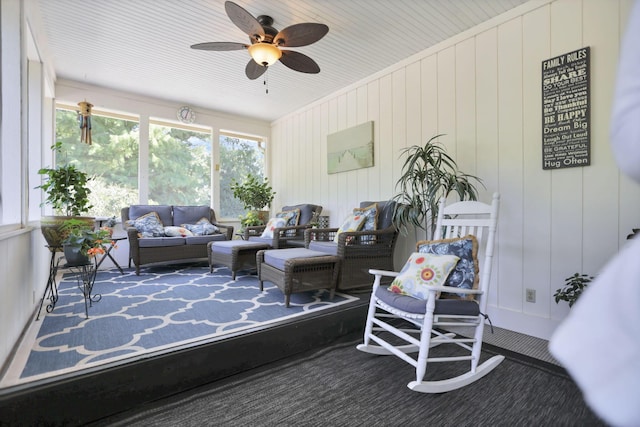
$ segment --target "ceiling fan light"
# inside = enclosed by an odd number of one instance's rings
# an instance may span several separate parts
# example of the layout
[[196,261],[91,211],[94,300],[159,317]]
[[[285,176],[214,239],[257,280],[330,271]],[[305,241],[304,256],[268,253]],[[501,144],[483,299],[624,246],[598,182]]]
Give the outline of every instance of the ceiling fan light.
[[255,62],[262,66],[270,66],[276,62],[282,55],[281,50],[276,46],[270,43],[262,43],[255,43],[248,47],[249,54]]

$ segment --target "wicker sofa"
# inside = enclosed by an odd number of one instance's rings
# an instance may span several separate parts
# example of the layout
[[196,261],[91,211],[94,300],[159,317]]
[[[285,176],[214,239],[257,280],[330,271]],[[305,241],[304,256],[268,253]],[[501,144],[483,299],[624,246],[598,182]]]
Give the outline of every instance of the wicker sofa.
[[[217,223],[214,210],[207,206],[136,205],[132,205],[121,210],[122,223],[125,228],[129,244],[129,268],[133,260],[136,270],[136,274],[140,275],[140,266],[155,263],[170,263],[203,258],[207,258],[207,244],[212,241],[232,240],[234,227]],[[197,223],[203,224],[202,218],[206,218],[213,227],[206,226],[207,231],[216,230],[212,234],[196,233],[175,236],[175,230],[184,225],[193,230]],[[152,233],[147,232],[143,233],[136,226],[142,217],[155,217],[154,212],[161,222],[161,228]],[[171,229],[170,235],[166,235],[162,228],[168,233]],[[198,230],[206,229],[202,227]]]

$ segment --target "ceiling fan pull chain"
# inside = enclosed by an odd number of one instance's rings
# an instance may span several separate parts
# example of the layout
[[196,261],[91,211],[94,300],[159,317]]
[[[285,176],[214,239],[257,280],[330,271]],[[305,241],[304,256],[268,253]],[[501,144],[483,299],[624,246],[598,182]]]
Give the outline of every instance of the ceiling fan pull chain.
[[268,67],[267,70],[265,73],[265,78],[263,84],[266,88],[265,89],[265,93],[267,94],[269,93],[268,86]]

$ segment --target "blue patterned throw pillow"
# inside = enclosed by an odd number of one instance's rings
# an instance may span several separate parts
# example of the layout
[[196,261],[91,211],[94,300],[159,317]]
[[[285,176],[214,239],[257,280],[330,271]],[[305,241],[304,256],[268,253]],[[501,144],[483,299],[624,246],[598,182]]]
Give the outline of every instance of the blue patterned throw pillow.
[[137,229],[139,237],[160,237],[164,236],[164,226],[156,212],[150,212],[133,220],[128,220],[127,226],[131,226]]
[[[297,226],[299,221],[300,215],[300,209],[292,209],[294,210],[283,211],[276,214],[276,218],[282,218],[286,220],[285,227]],[[287,230],[285,234],[287,236],[296,236],[296,230]]]
[[211,223],[208,219],[203,217],[194,224],[182,224],[180,225],[194,234],[192,235],[199,236],[210,235],[214,234],[219,233],[219,228]]
[[[365,221],[362,227],[361,231],[372,231],[377,229],[378,216],[379,212],[377,202],[363,208],[354,208],[352,213],[362,215],[365,217]],[[361,236],[361,243],[366,244],[373,244],[376,236]]]
[[[476,237],[472,235],[468,235],[460,238],[447,239],[430,241],[419,241],[416,246],[419,253],[428,253],[441,255],[446,254],[454,255],[460,258],[454,269],[449,275],[444,286],[449,286],[467,289],[477,289],[479,281],[479,271],[477,255],[478,247],[478,243]],[[474,299],[473,295],[443,293],[441,298],[467,299],[471,300]]]

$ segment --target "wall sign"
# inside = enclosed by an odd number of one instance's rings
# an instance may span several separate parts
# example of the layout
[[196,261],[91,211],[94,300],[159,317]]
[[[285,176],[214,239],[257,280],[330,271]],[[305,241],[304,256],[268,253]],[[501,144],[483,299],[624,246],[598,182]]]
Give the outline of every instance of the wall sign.
[[590,153],[589,60],[590,48],[587,47],[542,61],[542,140],[542,169],[555,169],[590,165]]

